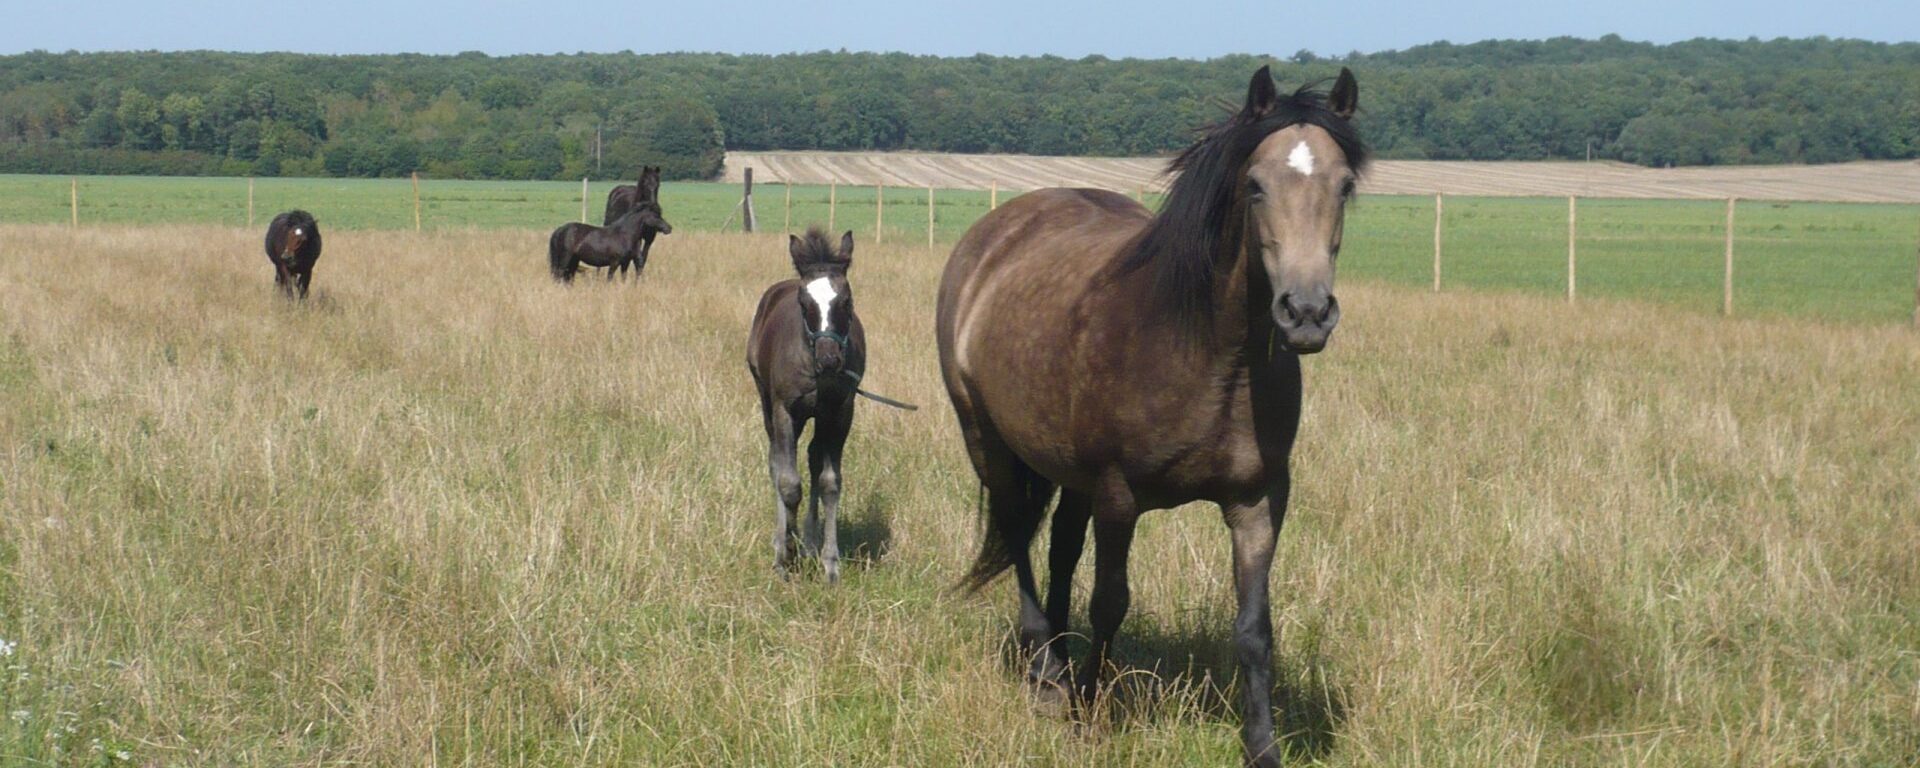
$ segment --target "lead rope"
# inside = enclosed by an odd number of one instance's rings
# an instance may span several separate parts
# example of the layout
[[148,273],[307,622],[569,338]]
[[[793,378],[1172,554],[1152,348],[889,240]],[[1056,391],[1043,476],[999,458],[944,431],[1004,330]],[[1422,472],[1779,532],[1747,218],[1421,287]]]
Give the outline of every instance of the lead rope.
[[848,370],[841,371],[855,386],[855,393],[885,405],[896,408],[909,411],[918,411],[918,406],[891,399],[859,388],[863,376],[859,373]]

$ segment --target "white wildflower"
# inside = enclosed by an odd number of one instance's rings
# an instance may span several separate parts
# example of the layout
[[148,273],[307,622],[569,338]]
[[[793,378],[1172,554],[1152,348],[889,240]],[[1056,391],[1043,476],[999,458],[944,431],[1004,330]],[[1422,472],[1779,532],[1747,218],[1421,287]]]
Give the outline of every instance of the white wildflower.
[[7,657],[12,655],[16,647],[16,643],[4,639],[0,639],[0,657]]
[[115,759],[123,762],[132,760],[132,755],[130,751],[122,749],[123,750],[117,750],[111,754]]
[[31,716],[31,712],[23,708],[10,712],[11,719],[19,726],[25,726]]

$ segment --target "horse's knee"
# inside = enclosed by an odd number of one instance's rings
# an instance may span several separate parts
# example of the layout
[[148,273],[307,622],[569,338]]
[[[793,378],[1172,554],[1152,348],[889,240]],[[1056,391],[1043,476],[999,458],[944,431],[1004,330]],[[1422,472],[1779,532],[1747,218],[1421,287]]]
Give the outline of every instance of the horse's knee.
[[822,468],[815,479],[815,486],[823,497],[833,498],[838,496],[840,489],[840,478],[837,470],[829,465]]
[[775,488],[782,504],[787,508],[792,509],[797,507],[801,500],[801,482],[797,474],[791,471],[784,470],[777,473],[775,479]]

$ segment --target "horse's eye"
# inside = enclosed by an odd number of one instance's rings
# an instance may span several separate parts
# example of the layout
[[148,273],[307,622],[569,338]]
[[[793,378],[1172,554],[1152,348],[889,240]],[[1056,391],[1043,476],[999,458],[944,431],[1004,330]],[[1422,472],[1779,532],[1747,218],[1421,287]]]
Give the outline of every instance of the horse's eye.
[[1246,194],[1249,198],[1256,199],[1264,197],[1264,190],[1257,180],[1249,178],[1247,181]]
[[1344,199],[1350,199],[1354,196],[1356,184],[1354,180],[1350,178],[1345,180],[1341,189],[1341,197]]

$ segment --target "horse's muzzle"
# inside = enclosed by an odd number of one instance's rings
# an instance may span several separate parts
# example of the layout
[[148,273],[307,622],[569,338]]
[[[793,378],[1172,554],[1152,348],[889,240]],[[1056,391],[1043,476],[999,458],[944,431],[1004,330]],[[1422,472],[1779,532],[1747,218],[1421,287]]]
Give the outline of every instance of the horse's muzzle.
[[1287,350],[1296,354],[1311,354],[1324,349],[1340,316],[1340,309],[1336,298],[1330,293],[1317,291],[1309,293],[1289,293],[1281,295],[1274,303],[1272,314],[1280,335],[1279,339]]

